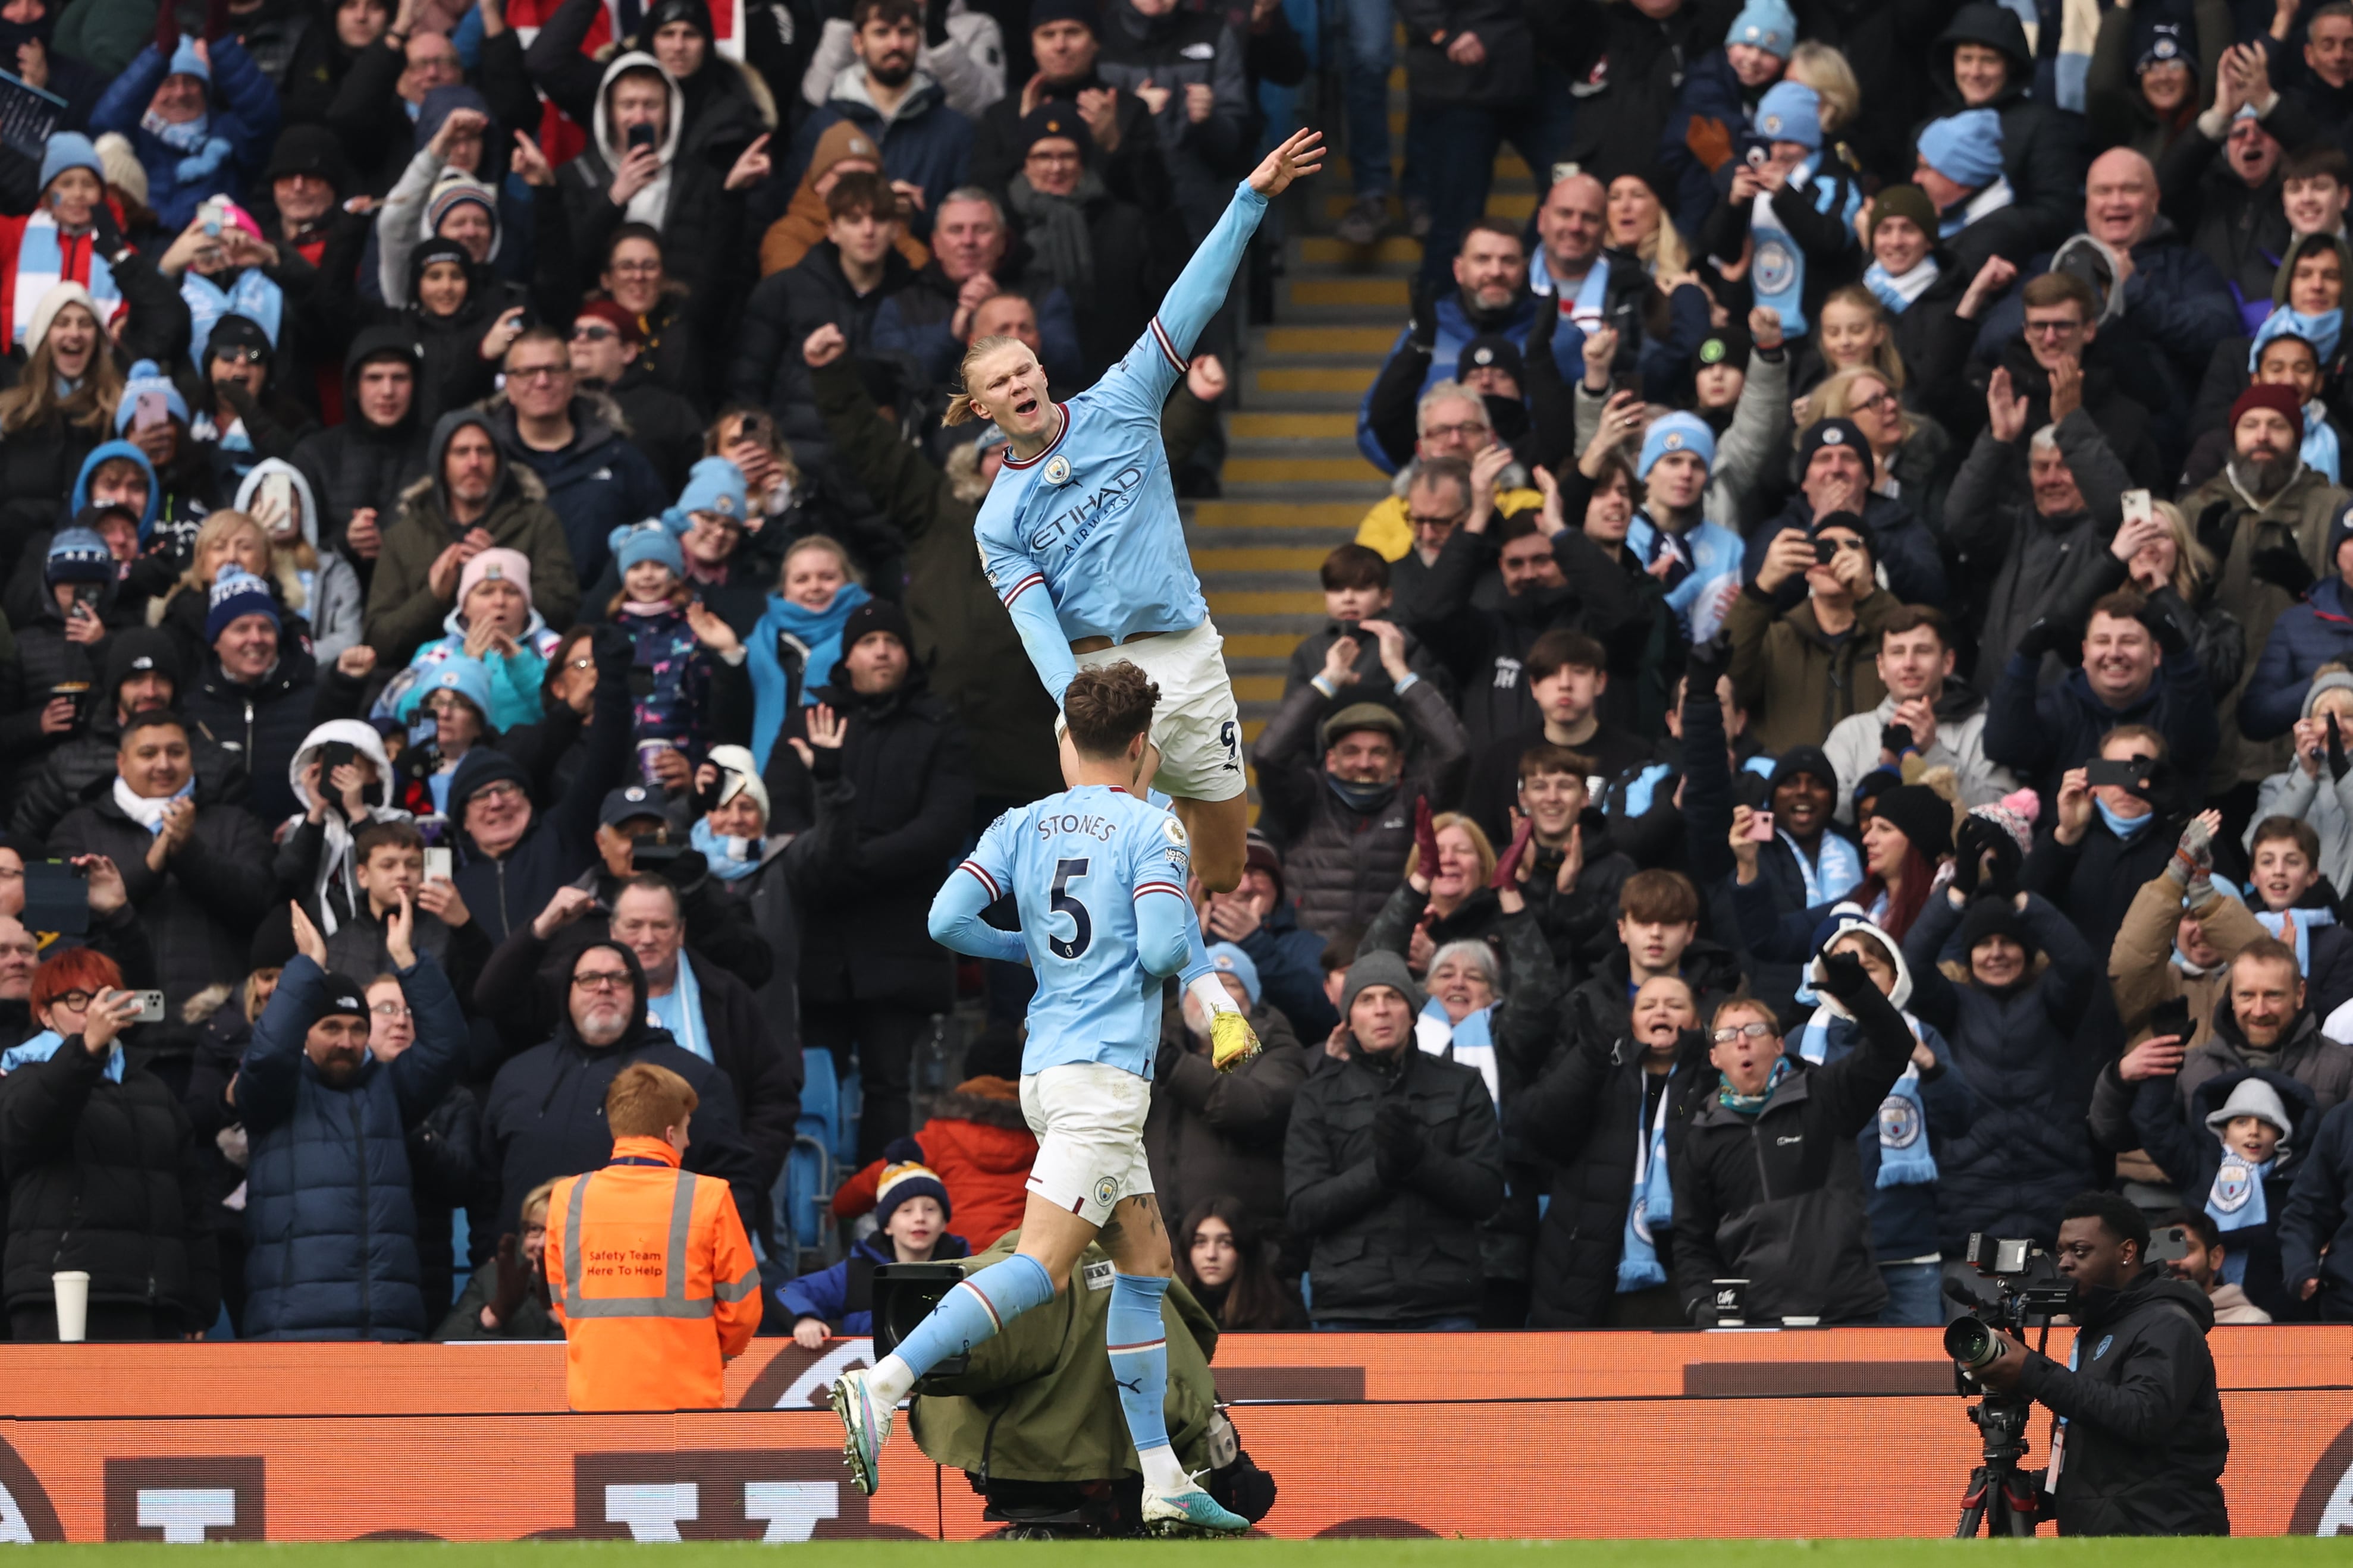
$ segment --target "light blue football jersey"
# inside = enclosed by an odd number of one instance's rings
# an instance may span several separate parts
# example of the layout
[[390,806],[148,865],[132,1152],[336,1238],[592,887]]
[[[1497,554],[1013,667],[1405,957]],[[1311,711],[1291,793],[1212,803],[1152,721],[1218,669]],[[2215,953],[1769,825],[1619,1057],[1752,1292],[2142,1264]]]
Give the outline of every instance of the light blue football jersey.
[[1076,667],[1068,644],[1098,635],[1120,641],[1140,634],[1188,630],[1209,615],[1187,546],[1159,426],[1163,405],[1186,369],[1198,335],[1220,305],[1267,203],[1245,183],[1168,293],[1158,314],[1123,360],[1091,388],[1059,405],[1063,429],[1051,446],[1027,461],[1007,458],[976,520],[976,538],[992,586],[1011,611],[1043,683],[1059,705]]
[[1113,786],[1089,785],[1048,797],[1000,815],[955,875],[976,879],[991,901],[1011,891],[1022,913],[1021,940],[1037,979],[1021,1069],[1025,1075],[1068,1063],[1103,1063],[1148,1079],[1161,1034],[1163,980],[1186,962],[1189,844],[1174,815]]

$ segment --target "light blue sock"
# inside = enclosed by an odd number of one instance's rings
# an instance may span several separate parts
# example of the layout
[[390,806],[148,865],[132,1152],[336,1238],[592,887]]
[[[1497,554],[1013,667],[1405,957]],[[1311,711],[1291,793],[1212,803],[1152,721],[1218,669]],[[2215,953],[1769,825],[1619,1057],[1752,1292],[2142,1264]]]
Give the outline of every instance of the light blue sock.
[[1053,1300],[1054,1285],[1044,1267],[1033,1258],[1018,1253],[967,1278],[941,1299],[925,1319],[896,1347],[893,1355],[906,1366],[911,1383],[943,1361],[960,1354],[992,1337],[1019,1314]]
[[1170,1281],[1166,1278],[1120,1273],[1114,1274],[1106,1332],[1113,1374],[1129,1432],[1150,1480],[1156,1460],[1150,1451],[1157,1449],[1165,1459],[1170,1449],[1165,1419],[1167,1361],[1161,1307]]

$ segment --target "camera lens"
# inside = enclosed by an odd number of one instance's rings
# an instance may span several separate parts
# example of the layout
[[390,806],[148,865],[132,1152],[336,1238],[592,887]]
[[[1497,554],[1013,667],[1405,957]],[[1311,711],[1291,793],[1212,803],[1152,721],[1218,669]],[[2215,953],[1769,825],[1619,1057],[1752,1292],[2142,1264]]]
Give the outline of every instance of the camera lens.
[[1974,1372],[1989,1364],[1999,1356],[1999,1340],[1989,1326],[1973,1317],[1963,1317],[1947,1324],[1943,1334],[1944,1348],[1952,1359]]

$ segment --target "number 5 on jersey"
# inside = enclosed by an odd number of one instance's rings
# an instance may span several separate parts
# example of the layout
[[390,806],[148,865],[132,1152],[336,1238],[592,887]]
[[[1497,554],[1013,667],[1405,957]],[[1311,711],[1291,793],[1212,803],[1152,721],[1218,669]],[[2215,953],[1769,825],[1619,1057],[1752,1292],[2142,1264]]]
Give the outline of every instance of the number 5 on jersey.
[[1049,949],[1059,958],[1074,961],[1085,953],[1092,940],[1092,922],[1087,908],[1070,889],[1070,884],[1088,876],[1090,858],[1058,859],[1050,890],[1051,911],[1068,915],[1073,922],[1073,936],[1068,941],[1060,936],[1049,937]]

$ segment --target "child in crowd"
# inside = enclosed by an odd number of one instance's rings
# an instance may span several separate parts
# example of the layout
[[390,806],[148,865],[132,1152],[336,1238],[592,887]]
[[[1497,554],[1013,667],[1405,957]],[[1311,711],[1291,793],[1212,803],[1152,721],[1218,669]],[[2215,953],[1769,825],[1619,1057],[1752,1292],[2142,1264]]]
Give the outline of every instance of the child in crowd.
[[[818,1351],[832,1335],[859,1336],[871,1333],[872,1271],[878,1264],[923,1262],[971,1256],[965,1239],[945,1231],[953,1210],[948,1191],[936,1173],[913,1159],[886,1165],[876,1194],[877,1229],[855,1244],[849,1257],[821,1271],[795,1279],[776,1290],[777,1299],[794,1317],[793,1338],[805,1350]],[[895,1152],[913,1152],[903,1140]]]

